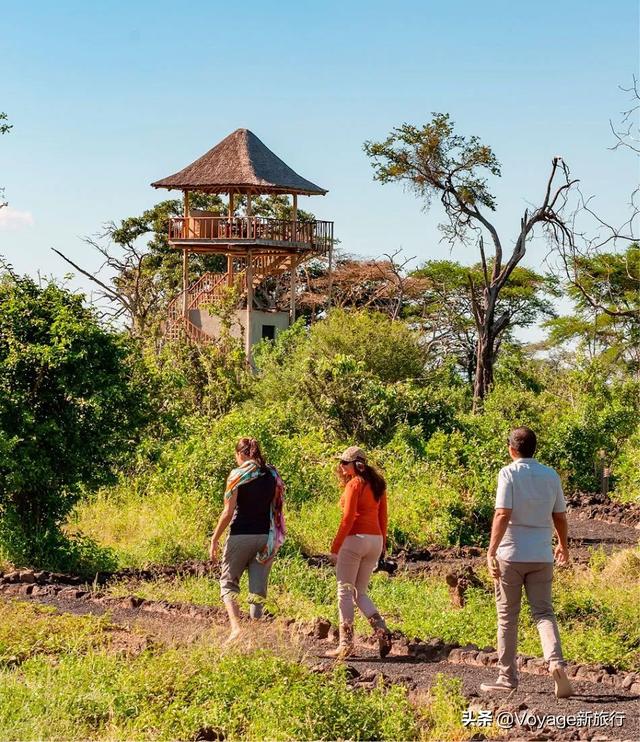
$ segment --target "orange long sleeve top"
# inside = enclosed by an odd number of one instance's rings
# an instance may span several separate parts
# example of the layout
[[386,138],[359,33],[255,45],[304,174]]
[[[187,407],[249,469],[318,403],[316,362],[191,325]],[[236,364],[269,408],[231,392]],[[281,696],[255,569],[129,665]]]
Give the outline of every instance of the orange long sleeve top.
[[357,534],[365,534],[382,535],[385,546],[387,537],[387,497],[385,492],[379,501],[376,500],[371,486],[360,476],[355,476],[347,484],[340,499],[340,504],[342,511],[342,519],[337,533],[331,547],[331,552],[337,554],[347,536]]

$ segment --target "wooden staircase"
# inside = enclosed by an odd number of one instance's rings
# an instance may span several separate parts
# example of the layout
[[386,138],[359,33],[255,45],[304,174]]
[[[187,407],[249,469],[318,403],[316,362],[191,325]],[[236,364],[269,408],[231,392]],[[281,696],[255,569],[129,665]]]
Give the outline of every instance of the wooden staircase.
[[[239,292],[238,305],[244,303],[247,293],[247,257],[234,258],[233,272],[219,273],[206,272],[187,289],[187,315],[190,310],[203,308],[222,299],[230,287],[235,286]],[[190,321],[184,314],[184,292],[180,292],[169,304],[167,310],[167,319],[164,324],[164,335],[166,339],[175,340],[185,336],[198,343],[210,342],[214,339]],[[266,253],[252,257],[252,283],[254,290],[268,277],[280,275],[292,269],[292,255],[277,253]]]

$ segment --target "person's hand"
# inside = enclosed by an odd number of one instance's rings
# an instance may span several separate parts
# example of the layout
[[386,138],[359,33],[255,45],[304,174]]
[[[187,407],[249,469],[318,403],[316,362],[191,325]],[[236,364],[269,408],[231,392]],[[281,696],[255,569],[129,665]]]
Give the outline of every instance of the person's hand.
[[500,577],[500,567],[496,555],[492,553],[487,553],[487,564],[489,573],[494,580],[498,580]]
[[331,553],[330,556],[331,561],[333,565],[336,565],[338,556],[336,553]]
[[570,560],[569,550],[560,544],[558,544],[555,549],[554,556],[556,561],[560,566],[567,565]]
[[209,559],[213,562],[218,562],[218,553],[219,545],[218,541],[212,540],[210,545],[209,554]]

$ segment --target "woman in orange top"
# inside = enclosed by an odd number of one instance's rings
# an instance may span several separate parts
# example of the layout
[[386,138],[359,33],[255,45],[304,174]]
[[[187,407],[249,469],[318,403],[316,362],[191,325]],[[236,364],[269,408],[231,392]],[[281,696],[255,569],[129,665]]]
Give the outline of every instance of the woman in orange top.
[[331,546],[332,559],[336,565],[340,622],[339,646],[329,655],[337,657],[347,657],[353,653],[354,600],[373,628],[378,641],[381,658],[385,657],[391,649],[391,636],[383,619],[367,593],[370,577],[381,555],[386,549],[387,527],[387,501],[385,480],[374,468],[367,464],[365,452],[353,445],[341,454],[338,474],[345,487],[340,500],[342,519],[336,536]]

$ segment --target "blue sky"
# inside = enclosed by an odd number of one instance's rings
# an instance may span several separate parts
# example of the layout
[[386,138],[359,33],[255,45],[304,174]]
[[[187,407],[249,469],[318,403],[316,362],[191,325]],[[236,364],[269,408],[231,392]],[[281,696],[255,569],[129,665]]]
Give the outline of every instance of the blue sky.
[[[638,5],[628,0],[613,3],[557,2],[400,2],[240,2],[41,2],[4,4],[0,29],[3,73],[0,83],[0,111],[6,111],[15,128],[0,140],[0,180],[11,206],[0,216],[0,252],[21,272],[63,275],[68,269],[49,249],[55,247],[91,269],[99,262],[81,238],[98,232],[102,223],[138,213],[166,195],[148,184],[183,167],[238,127],[247,127],[303,176],[330,190],[328,195],[300,201],[320,218],[332,219],[345,251],[373,257],[398,248],[420,260],[450,256],[470,263],[477,257],[471,248],[450,249],[440,242],[436,226],[442,215],[437,207],[425,214],[418,200],[398,186],[377,184],[361,147],[365,139],[382,139],[395,124],[427,122],[432,111],[450,112],[461,134],[475,134],[492,146],[503,166],[503,177],[493,184],[499,207],[495,219],[506,244],[511,244],[524,206],[541,198],[552,155],[561,154],[604,214],[615,220],[624,215],[629,195],[638,179],[638,161],[625,151],[612,152],[609,119],[617,120],[628,99],[617,87],[629,83],[638,66]],[[533,243],[525,262],[540,268],[546,246]]]

